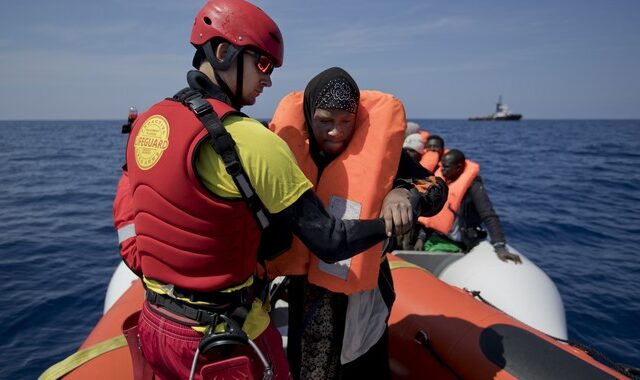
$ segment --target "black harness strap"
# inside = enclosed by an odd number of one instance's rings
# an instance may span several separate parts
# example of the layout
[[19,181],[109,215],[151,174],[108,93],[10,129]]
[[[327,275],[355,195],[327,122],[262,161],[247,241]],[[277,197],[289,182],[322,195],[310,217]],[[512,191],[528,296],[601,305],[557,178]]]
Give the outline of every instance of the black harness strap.
[[159,306],[173,313],[196,321],[202,325],[216,325],[220,318],[220,313],[215,312],[191,306],[183,302],[174,299],[168,296],[159,294],[152,291],[146,291],[146,298],[149,303],[153,305]]
[[241,195],[248,205],[255,217],[262,230],[266,229],[270,225],[269,214],[254,189],[241,163],[235,148],[235,142],[232,137],[224,127],[220,119],[209,102],[204,97],[200,92],[192,89],[184,89],[174,96],[174,98],[190,108],[202,123],[207,130],[211,138],[210,144],[216,153],[221,156],[227,172],[232,178]]

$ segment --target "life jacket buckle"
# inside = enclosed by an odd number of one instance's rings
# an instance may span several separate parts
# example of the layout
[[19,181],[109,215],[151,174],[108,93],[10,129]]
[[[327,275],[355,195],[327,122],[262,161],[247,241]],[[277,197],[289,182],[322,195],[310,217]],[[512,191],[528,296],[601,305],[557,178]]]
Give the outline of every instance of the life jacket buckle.
[[149,302],[154,305],[158,305],[159,303],[158,301],[159,295],[158,293],[151,291],[146,291],[146,297]]
[[240,174],[242,167],[240,161],[239,161],[234,158],[231,161],[227,162],[225,161],[224,163],[226,171],[232,176],[235,176]]
[[208,101],[204,97],[198,96],[193,98],[185,100],[185,102],[190,108],[197,116],[201,116],[211,111],[212,111],[212,107]]
[[215,328],[215,327],[218,323],[220,314],[201,309],[197,309],[196,317],[194,319],[202,323],[203,322],[209,324],[210,328]]

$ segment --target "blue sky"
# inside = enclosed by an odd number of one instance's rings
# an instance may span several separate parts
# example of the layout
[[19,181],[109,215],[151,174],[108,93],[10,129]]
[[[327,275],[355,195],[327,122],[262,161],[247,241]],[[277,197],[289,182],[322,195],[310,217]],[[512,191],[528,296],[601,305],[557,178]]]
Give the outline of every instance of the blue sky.
[[[303,89],[310,78],[327,67],[341,66],[352,74],[362,89],[376,89],[394,94],[404,102],[409,118],[458,118],[491,113],[500,94],[513,111],[523,113],[526,118],[640,118],[640,2],[636,0],[529,1],[469,1],[396,0],[392,1],[336,0],[313,1],[276,0],[255,2],[278,22],[285,38],[285,66],[272,74],[274,86],[264,91],[257,104],[243,110],[258,118],[269,118],[280,99],[290,91]],[[73,0],[43,1],[4,1],[0,13],[0,119],[123,119],[130,104],[142,110],[184,86],[193,51],[188,42],[193,19],[203,0],[109,0],[100,2]]]

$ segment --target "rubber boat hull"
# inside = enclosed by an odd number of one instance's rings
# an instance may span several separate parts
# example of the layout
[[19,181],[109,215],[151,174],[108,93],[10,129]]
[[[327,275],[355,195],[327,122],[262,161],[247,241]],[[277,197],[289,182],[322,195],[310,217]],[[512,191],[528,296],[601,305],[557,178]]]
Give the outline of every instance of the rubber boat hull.
[[[125,319],[130,315],[141,308],[144,297],[144,289],[140,280],[136,279],[134,282],[128,281],[124,291],[101,318],[85,341],[80,347],[79,351],[116,337],[122,334],[121,328]],[[99,356],[72,371],[63,378],[73,380],[85,380],[89,379],[102,380],[112,379],[125,380],[133,379],[132,364],[131,358],[127,345],[110,351]],[[121,272],[125,272],[129,269],[121,262]],[[116,284],[122,288],[122,283]],[[119,277],[120,280],[126,277]]]
[[[557,379],[578,378],[601,379],[624,378],[621,374],[605,366],[578,349],[561,343],[485,304],[460,289],[445,283],[423,269],[390,254],[390,260],[397,296],[389,321],[390,362],[394,379],[422,379],[426,378],[445,379],[491,379]],[[91,347],[121,334],[121,327],[126,317],[140,309],[145,294],[140,281],[136,279],[132,282],[133,275],[121,268],[115,273],[113,278],[124,291],[115,302],[111,302],[106,312],[79,349]],[[104,353],[67,374],[66,379],[132,379],[131,359],[126,346]],[[110,296],[117,296],[113,290]]]
[[503,262],[497,257],[491,244],[487,241],[482,241],[466,254],[457,253],[409,251],[396,251],[393,253],[427,270],[448,284],[474,291],[479,291],[480,296],[489,303],[522,322],[556,338],[568,339],[564,306],[560,295],[553,281],[538,267],[524,255],[511,246],[507,246],[511,252],[518,254],[523,262],[517,265],[512,262]]
[[595,379],[626,378],[621,374],[597,361],[582,351],[553,339],[533,328],[478,300],[465,291],[447,284],[422,268],[412,265],[397,257],[389,257],[393,268],[392,273],[397,295],[389,320],[390,362],[395,379],[423,379],[427,377],[437,379]]

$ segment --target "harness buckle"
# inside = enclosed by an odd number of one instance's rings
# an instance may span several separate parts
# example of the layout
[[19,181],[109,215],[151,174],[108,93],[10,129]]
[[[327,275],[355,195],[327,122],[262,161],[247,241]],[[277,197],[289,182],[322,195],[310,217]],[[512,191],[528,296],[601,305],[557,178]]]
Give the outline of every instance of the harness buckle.
[[211,111],[212,111],[212,107],[208,101],[204,98],[200,96],[189,99],[185,101],[191,109],[197,116],[201,116]]
[[237,176],[240,172],[242,167],[240,161],[233,159],[232,161],[226,162],[224,163],[227,173],[231,175],[232,176]]
[[157,305],[159,304],[158,300],[159,296],[156,292],[150,291],[146,291],[146,297],[148,301],[152,304]]
[[196,309],[197,311],[195,320],[209,325],[211,329],[214,329],[217,324],[218,324],[219,314],[200,309]]

